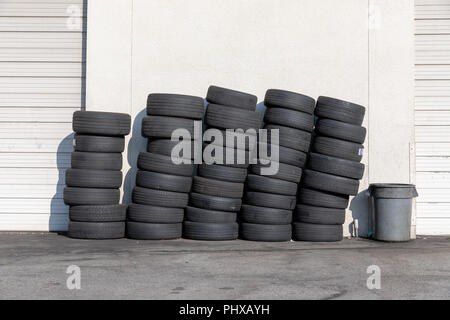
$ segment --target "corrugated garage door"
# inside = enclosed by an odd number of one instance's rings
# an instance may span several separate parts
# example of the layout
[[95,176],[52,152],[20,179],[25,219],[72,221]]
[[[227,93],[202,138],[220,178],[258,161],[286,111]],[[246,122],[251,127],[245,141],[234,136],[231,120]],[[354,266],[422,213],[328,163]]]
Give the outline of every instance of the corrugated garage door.
[[67,229],[68,209],[63,203],[62,192],[64,181],[65,169],[70,166],[70,153],[72,149],[71,122],[72,113],[84,106],[84,66],[85,20],[86,6],[83,0],[0,0],[0,230],[63,230]]
[[416,76],[415,111],[417,187],[420,195],[417,205],[417,234],[450,234],[450,0],[415,0],[416,16]]

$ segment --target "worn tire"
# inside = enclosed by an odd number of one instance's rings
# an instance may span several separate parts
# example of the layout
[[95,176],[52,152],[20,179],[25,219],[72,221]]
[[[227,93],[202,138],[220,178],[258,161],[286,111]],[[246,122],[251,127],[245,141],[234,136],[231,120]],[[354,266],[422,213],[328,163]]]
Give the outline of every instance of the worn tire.
[[232,198],[227,198],[208,195],[201,194],[197,193],[190,193],[190,206],[204,209],[220,211],[237,212],[241,209],[242,199]]
[[[279,162],[295,166],[302,168],[305,166],[307,159],[307,155],[305,152],[281,146],[278,146],[279,154]],[[272,144],[269,144],[261,142],[259,144],[259,148],[266,148],[267,152],[267,156],[265,155],[261,156],[259,152],[258,157],[262,159],[268,159],[271,154]]]
[[268,107],[280,107],[290,109],[297,111],[313,114],[315,106],[315,100],[308,96],[290,91],[273,89],[267,90],[265,95],[264,104]]
[[93,188],[116,189],[120,188],[122,184],[122,171],[106,170],[75,169],[69,168],[66,172],[65,182],[68,187]]
[[202,177],[223,181],[227,181],[237,183],[241,183],[245,182],[247,175],[247,170],[243,168],[238,168],[230,167],[219,165],[212,165],[202,164],[198,166],[198,175]]
[[246,187],[250,190],[261,192],[277,194],[286,195],[296,195],[297,191],[297,183],[284,180],[277,179],[270,176],[263,176],[255,174],[248,174],[246,182]]
[[90,222],[114,222],[125,221],[126,219],[127,206],[122,204],[116,205],[97,205],[91,206],[87,205],[75,206],[71,206],[69,210],[69,217],[71,221]]
[[73,121],[72,123],[73,131],[80,134],[107,136],[125,136],[130,133],[131,125],[131,118],[129,114],[107,112],[87,111],[76,111],[73,115]]
[[194,136],[194,124],[195,120],[190,119],[180,118],[161,116],[145,116],[142,121],[142,136],[149,138],[161,138],[170,139],[174,130],[182,128],[187,130],[190,134],[192,139]]
[[274,124],[293,128],[309,132],[313,131],[314,123],[314,116],[311,114],[287,109],[277,108],[270,108],[266,110],[264,117],[264,122],[270,124]]
[[364,172],[364,165],[358,162],[346,160],[328,156],[315,153],[310,153],[310,156],[308,164],[308,168],[317,171],[359,180],[363,178]]
[[249,129],[254,129],[257,131],[261,127],[262,121],[261,113],[253,111],[244,110],[235,108],[227,108],[227,106],[220,105],[214,104],[209,104],[206,112],[205,123],[209,126],[214,128],[227,129],[242,129],[245,131]]
[[307,169],[305,169],[303,174],[302,185],[310,188],[346,195],[355,195],[358,193],[359,185],[359,180],[342,177],[324,173]]
[[365,112],[365,107],[360,105],[345,101],[329,97],[320,96],[317,101],[317,105],[315,111],[315,115],[320,118],[324,118],[333,119],[339,121],[356,125],[361,126],[364,118]]
[[239,220],[243,222],[258,224],[277,225],[281,225],[290,224],[292,221],[292,211],[288,210],[255,206],[245,204],[241,206],[241,211],[239,215]]
[[63,196],[65,204],[74,206],[83,205],[112,205],[119,204],[120,198],[120,191],[117,189],[110,189],[88,188],[69,187],[65,187]]
[[125,237],[125,222],[86,222],[70,221],[68,228],[68,237],[79,239],[117,239]]
[[192,191],[196,193],[205,194],[219,197],[232,198],[241,198],[243,194],[244,187],[244,183],[238,183],[223,181],[196,176],[194,179],[192,187]]
[[182,232],[182,223],[178,223],[172,224],[166,223],[162,224],[127,221],[127,237],[132,239],[141,240],[165,240],[176,239],[181,238]]
[[327,137],[321,136],[316,136],[312,146],[312,150],[317,153],[327,155],[329,156],[347,160],[352,161],[360,162],[362,158],[364,147],[362,144],[355,143]]
[[137,222],[152,223],[181,223],[184,218],[184,208],[158,207],[159,206],[142,205],[133,203],[128,206],[127,216],[128,220]]
[[125,143],[125,139],[122,137],[115,137],[97,136],[76,134],[74,136],[74,151],[87,152],[114,153],[120,153],[124,151]]
[[293,216],[293,220],[297,222],[312,223],[312,224],[341,225],[345,222],[345,209],[328,208],[324,207],[311,206],[302,204],[298,204],[295,209]]
[[257,192],[251,192],[247,191],[245,194],[245,204],[256,206],[264,207],[281,209],[290,210],[294,210],[296,203],[296,196],[290,196],[273,194]]
[[[174,147],[180,143],[180,141],[173,141],[169,139],[148,139],[147,146],[147,152],[152,153],[163,155],[170,157],[172,156],[172,151]],[[190,148],[190,155],[178,154],[177,157],[181,158],[190,159],[194,159],[194,141],[187,141],[185,142]],[[202,149],[201,142],[199,148]]]
[[146,109],[147,115],[162,116],[167,116],[184,118],[195,119],[199,120],[203,118],[204,108],[204,102],[203,98],[194,96],[175,94],[168,94],[154,93],[148,95],[147,102],[147,107]]
[[[282,163],[278,163],[279,167],[279,168],[278,172],[274,175],[268,176],[266,176],[271,178],[276,179],[292,182],[297,184],[300,182],[302,175],[302,169],[298,167]],[[261,169],[265,167],[269,167],[271,165],[267,165],[255,164],[257,165],[252,165],[251,168],[252,173],[256,174],[257,175],[261,175]]]
[[[279,145],[288,148],[305,152],[309,151],[311,140],[311,133],[305,131],[278,125],[268,124],[263,128],[270,130],[275,129],[279,129]],[[271,139],[268,139],[267,143],[271,143]]]
[[188,203],[189,197],[188,193],[184,193],[168,191],[159,190],[143,188],[139,187],[135,187],[132,193],[132,201],[137,204],[157,206],[165,207],[182,208],[186,207]]
[[322,207],[341,209],[346,209],[348,206],[349,196],[333,193],[300,187],[298,194],[298,202],[302,204],[313,206]]
[[210,86],[208,89],[207,96],[206,98],[208,102],[215,104],[223,105],[238,108],[254,111],[256,107],[257,102],[257,98],[255,95],[249,94],[242,92],[224,88],[215,86]]
[[240,238],[247,240],[254,241],[277,242],[290,241],[292,234],[291,224],[281,225],[266,225],[262,224],[240,223]]
[[237,215],[235,212],[231,212],[211,210],[204,209],[187,206],[185,210],[185,216],[186,216],[185,220],[194,222],[209,223],[231,223],[236,222]]
[[297,241],[325,242],[329,242],[340,241],[343,239],[343,229],[342,225],[334,225],[312,224],[299,222],[295,222],[292,226],[293,235],[293,239]]
[[239,228],[237,223],[201,223],[197,222],[185,221],[183,231],[183,237],[188,239],[197,240],[220,241],[231,240],[235,240],[238,236]]
[[192,177],[181,176],[161,173],[155,172],[138,170],[136,177],[136,185],[140,187],[151,189],[170,191],[187,193],[190,191],[192,184]]
[[122,168],[122,153],[111,153],[89,152],[71,152],[71,168],[76,169],[81,169],[104,170],[116,170],[120,171]]
[[321,135],[339,139],[352,142],[361,144],[365,141],[366,133],[366,128],[359,126],[338,121],[329,119],[319,119],[316,123],[315,131],[319,134],[317,135]]
[[138,157],[137,165],[140,170],[158,172],[158,173],[171,174],[181,176],[192,177],[194,170],[194,164],[176,164],[172,162],[172,158],[170,156],[166,156],[154,153],[147,152],[141,152]]

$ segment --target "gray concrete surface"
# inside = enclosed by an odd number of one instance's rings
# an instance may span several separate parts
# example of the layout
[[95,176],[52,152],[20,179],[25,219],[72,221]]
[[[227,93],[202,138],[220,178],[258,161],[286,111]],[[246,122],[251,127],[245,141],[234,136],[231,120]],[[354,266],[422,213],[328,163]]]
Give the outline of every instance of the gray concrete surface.
[[[446,299],[450,298],[450,238],[442,237],[421,238],[409,243],[384,243],[358,239],[347,239],[339,243],[261,243],[241,241],[223,242],[198,242],[186,240],[164,241],[136,241],[127,239],[100,241],[72,240],[58,234],[0,233],[0,299],[7,299]],[[66,285],[67,277],[66,270],[71,264],[81,267],[81,290],[69,290]],[[378,265],[381,270],[381,289],[369,290],[365,284],[369,276],[366,272],[369,265]]]

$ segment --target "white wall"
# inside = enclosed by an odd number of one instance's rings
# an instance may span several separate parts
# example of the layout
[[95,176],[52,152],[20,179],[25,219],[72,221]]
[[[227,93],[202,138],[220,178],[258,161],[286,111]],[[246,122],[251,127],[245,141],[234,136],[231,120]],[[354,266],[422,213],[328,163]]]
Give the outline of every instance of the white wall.
[[[135,168],[137,153],[145,150],[145,141],[140,135],[140,120],[144,113],[147,94],[154,92],[185,93],[204,97],[209,85],[214,84],[256,94],[261,102],[267,89],[276,88],[291,90],[312,96],[327,95],[351,101],[368,107],[365,125],[369,130],[363,162],[368,166],[360,190],[366,189],[369,182],[410,182],[410,157],[409,144],[413,142],[413,5],[413,0],[369,0],[288,0],[282,1],[258,0],[225,1],[213,0],[112,0],[108,1],[90,0],[88,11],[87,82],[87,109],[119,111],[131,113],[135,123],[128,150],[128,165]],[[367,201],[363,192],[350,206],[347,223],[353,221],[352,214],[359,219],[361,230],[367,221]],[[133,172],[126,177],[125,192],[130,191],[134,179]]]

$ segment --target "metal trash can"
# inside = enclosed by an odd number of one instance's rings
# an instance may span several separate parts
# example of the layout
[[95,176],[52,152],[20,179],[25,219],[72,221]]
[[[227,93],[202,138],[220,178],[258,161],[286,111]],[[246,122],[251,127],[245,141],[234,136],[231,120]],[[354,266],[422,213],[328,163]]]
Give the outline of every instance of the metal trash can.
[[418,196],[415,186],[411,184],[370,184],[369,189],[371,207],[372,229],[372,236],[375,240],[396,242],[397,241],[408,241],[412,238],[410,234],[411,228],[411,218],[413,198]]

